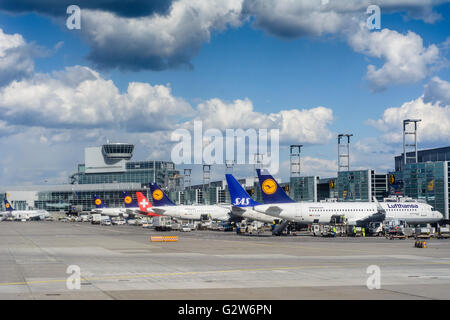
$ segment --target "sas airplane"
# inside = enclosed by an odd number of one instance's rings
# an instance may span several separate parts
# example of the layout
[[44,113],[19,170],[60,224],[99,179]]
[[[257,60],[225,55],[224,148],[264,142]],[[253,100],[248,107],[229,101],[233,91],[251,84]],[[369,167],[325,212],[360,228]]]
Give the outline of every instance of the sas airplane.
[[230,217],[230,209],[216,205],[175,205],[159,187],[156,183],[150,183],[150,187],[153,201],[153,211],[158,214],[172,217],[177,219],[202,221],[203,220],[228,221]]
[[4,202],[4,203],[6,210],[7,211],[3,214],[3,218],[6,218],[11,217],[15,220],[20,220],[24,219],[29,220],[44,220],[45,218],[50,216],[49,212],[45,210],[15,210],[11,205],[7,199],[5,197]]
[[253,207],[261,205],[261,203],[254,201],[251,197],[247,192],[235,178],[230,174],[225,174],[226,178],[230,195],[232,206],[231,210],[233,215],[250,220],[254,220],[266,223],[273,223],[277,219],[272,216],[262,213],[255,211]]
[[325,203],[312,202],[296,203],[290,198],[267,171],[258,169],[257,172],[264,202],[264,205],[256,206],[254,210],[281,219],[308,224],[314,223],[329,224],[343,216],[349,225],[363,225],[369,222],[381,222],[385,220],[402,220],[409,224],[430,223],[438,222],[443,219],[442,214],[435,210],[428,204],[416,202],[412,203],[391,203],[385,202],[379,203],[374,197],[374,202],[323,202]]

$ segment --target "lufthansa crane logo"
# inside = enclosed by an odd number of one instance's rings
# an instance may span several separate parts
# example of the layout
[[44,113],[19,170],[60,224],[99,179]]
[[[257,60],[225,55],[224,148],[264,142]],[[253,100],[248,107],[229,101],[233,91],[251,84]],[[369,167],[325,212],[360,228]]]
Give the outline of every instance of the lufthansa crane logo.
[[389,177],[389,181],[391,185],[395,183],[395,177],[392,173]]
[[428,184],[428,191],[433,191],[434,189],[434,180],[431,180]]
[[102,201],[100,199],[96,199],[95,202],[96,205],[101,205]]
[[8,209],[10,207],[9,203],[6,203],[5,207]]
[[276,182],[272,179],[268,178],[270,179],[266,179],[262,184],[262,191],[266,194],[270,195],[276,192],[277,188],[277,186]]
[[159,190],[155,190],[152,194],[153,199],[157,200],[161,200],[163,198],[163,194],[161,190],[157,189]]
[[126,196],[124,199],[124,200],[126,204],[130,204],[132,202],[132,198],[130,196]]

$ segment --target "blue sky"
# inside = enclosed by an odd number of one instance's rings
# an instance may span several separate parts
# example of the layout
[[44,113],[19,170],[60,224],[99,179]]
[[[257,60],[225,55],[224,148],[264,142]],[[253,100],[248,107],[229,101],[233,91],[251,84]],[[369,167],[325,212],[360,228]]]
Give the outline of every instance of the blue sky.
[[[126,27],[138,17],[120,17],[120,13],[113,19],[126,19],[111,27],[124,40],[108,44],[109,34],[91,18],[97,13],[82,8],[82,30],[69,30],[65,28],[65,14],[49,16],[44,9],[13,11],[6,1],[0,1],[0,27],[6,35],[18,34],[39,53],[27,57],[34,65],[33,70],[20,75],[14,80],[24,83],[40,74],[51,74],[55,71],[61,72],[67,67],[84,66],[97,73],[102,80],[111,80],[121,95],[126,95],[129,83],[136,82],[169,87],[171,96],[186,103],[195,111],[201,102],[212,108],[212,99],[219,99],[231,111],[236,99],[251,101],[255,114],[252,118],[261,116],[261,123],[266,123],[265,114],[278,114],[283,110],[311,110],[320,106],[332,111],[332,120],[323,119],[326,130],[310,140],[302,133],[286,133],[285,145],[293,142],[307,145],[302,152],[306,159],[305,174],[331,175],[336,164],[336,134],[342,132],[353,132],[355,146],[375,144],[373,154],[369,154],[360,147],[355,149],[354,167],[373,167],[381,171],[393,166],[393,152],[402,150],[396,133],[401,133],[401,123],[395,122],[396,116],[383,117],[385,110],[392,107],[403,116],[420,112],[420,107],[402,112],[400,108],[406,103],[414,101],[424,94],[424,87],[430,84],[430,103],[435,107],[436,115],[424,120],[424,126],[431,127],[440,114],[446,114],[448,103],[444,90],[450,79],[448,65],[448,41],[450,26],[450,4],[446,1],[434,1],[415,8],[399,6],[382,10],[381,27],[391,39],[382,42],[381,54],[371,46],[381,43],[367,35],[354,39],[354,34],[364,31],[344,25],[349,30],[321,32],[321,21],[312,21],[307,25],[285,25],[302,36],[277,34],[279,25],[289,20],[283,8],[274,7],[270,22],[257,4],[263,0],[253,0],[247,4],[253,11],[248,17],[228,18],[226,27],[210,28],[205,31],[193,23],[185,26],[193,40],[172,48],[157,36],[167,30],[148,31],[137,28],[123,31],[120,23]],[[138,144],[136,157],[145,158],[157,157],[166,158],[170,155],[163,152],[170,143],[159,137],[166,136],[170,129],[140,128],[123,131],[122,123],[114,122],[107,126],[101,121],[85,123],[81,120],[72,122],[62,118],[47,125],[30,110],[31,106],[22,101],[5,99],[15,94],[22,96],[27,94],[12,87],[10,78],[0,89],[0,108],[3,114],[14,114],[19,110],[30,117],[27,129],[17,127],[23,124],[5,117],[0,139],[2,147],[14,143],[22,146],[9,148],[15,157],[22,159],[19,165],[39,171],[47,160],[53,164],[38,174],[25,174],[19,178],[11,172],[14,161],[3,163],[2,184],[39,183],[46,175],[58,182],[64,178],[64,174],[75,170],[74,163],[82,162],[83,146],[99,143],[106,137],[129,141]],[[28,144],[26,130],[33,136],[39,135],[42,150],[55,150],[57,159],[42,158],[38,162],[24,159],[23,145]],[[174,105],[168,120],[159,113],[149,113],[148,122],[173,123],[173,128],[196,117],[189,112],[180,114]],[[396,74],[403,66],[389,63],[389,54],[405,53],[405,49],[413,51],[403,59],[424,60],[416,69]],[[450,128],[435,138],[425,130],[420,143],[422,147],[448,145]],[[382,78],[378,73],[376,81],[381,81],[382,85],[373,90],[375,81],[368,79],[368,65],[373,65],[377,71],[388,65]],[[164,59],[174,59],[175,65],[156,70],[153,63],[146,64],[159,55]],[[341,20],[351,17],[365,19],[364,10],[356,10],[342,13]],[[409,30],[424,42],[418,49],[408,43],[412,40]],[[202,8],[204,16],[199,16],[199,20],[210,21],[209,11],[218,9]],[[155,48],[165,44],[173,56],[166,56]],[[428,8],[442,17],[430,23]],[[48,107],[56,97],[46,96],[41,99]],[[133,60],[142,61],[142,66],[129,64],[126,53]],[[281,162],[288,160],[287,150],[281,149]],[[153,136],[162,142],[158,145],[148,142]],[[436,45],[438,52],[421,54]],[[181,59],[192,66],[177,62],[179,55],[188,56]],[[368,119],[380,120],[377,125],[369,125]],[[133,127],[133,116],[123,120]],[[321,14],[333,12],[332,8],[317,11]],[[97,61],[108,61],[109,66],[99,66]],[[293,118],[301,127],[303,118]],[[292,13],[299,12],[298,20],[304,13],[292,8]],[[67,144],[72,145],[72,151],[67,154]],[[73,105],[75,112],[84,105]],[[134,106],[130,105],[127,112],[133,113]],[[281,170],[280,175],[286,178],[287,172]],[[108,9],[102,8],[99,12],[107,14]],[[204,117],[215,117],[213,112]],[[174,32],[175,41],[181,41]],[[305,11],[318,9],[307,7]],[[396,46],[404,40],[404,46]],[[223,129],[219,122],[216,127]]]

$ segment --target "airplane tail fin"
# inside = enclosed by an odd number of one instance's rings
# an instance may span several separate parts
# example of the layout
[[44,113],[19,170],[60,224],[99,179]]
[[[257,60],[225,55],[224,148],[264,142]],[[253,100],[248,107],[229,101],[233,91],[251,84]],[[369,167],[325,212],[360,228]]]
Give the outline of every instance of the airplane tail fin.
[[134,207],[134,208],[138,207],[138,205],[134,199],[126,192],[123,192],[124,201],[125,205],[125,208],[130,208]]
[[106,208],[106,206],[103,202],[101,198],[96,195],[93,196],[94,200],[94,201],[96,208]]
[[138,198],[139,209],[140,211],[149,216],[161,216],[158,214],[154,213],[150,211],[147,210],[153,206],[141,192],[136,192],[137,200]]
[[262,193],[263,199],[265,204],[278,203],[290,203],[294,202],[284,191],[273,177],[267,170],[263,169],[257,169],[258,178]]
[[226,178],[230,195],[232,205],[238,207],[252,207],[257,205],[261,204],[253,200],[247,192],[234,177],[234,176],[230,174],[226,174]]
[[4,202],[4,203],[6,210],[6,211],[10,212],[14,210],[13,208],[7,199],[5,197]]
[[150,183],[150,188],[152,196],[154,207],[160,206],[175,206],[175,205],[160,188],[157,184],[158,183]]

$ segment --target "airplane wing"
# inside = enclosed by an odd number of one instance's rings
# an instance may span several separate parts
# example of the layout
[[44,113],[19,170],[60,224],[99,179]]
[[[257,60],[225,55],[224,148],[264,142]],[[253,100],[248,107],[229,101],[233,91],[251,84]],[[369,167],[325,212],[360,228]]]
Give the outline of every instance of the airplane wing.
[[258,210],[258,206],[255,206],[254,209],[255,211],[266,214],[271,215],[273,215],[278,216],[283,210],[280,206],[274,205],[269,207],[265,210]]
[[164,215],[164,214],[167,210],[160,207],[152,207],[152,209],[156,214],[160,215]]
[[226,209],[227,209],[231,211],[233,206],[230,204],[217,204],[215,205]]
[[382,222],[386,219],[386,215],[387,214],[378,212],[361,219],[348,219],[347,221],[349,225],[359,225],[366,224],[370,222]]

